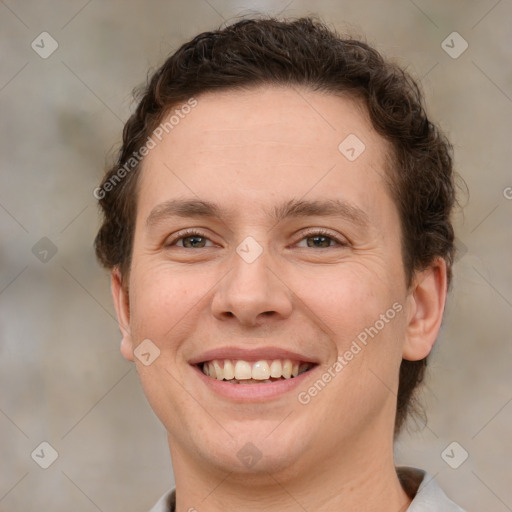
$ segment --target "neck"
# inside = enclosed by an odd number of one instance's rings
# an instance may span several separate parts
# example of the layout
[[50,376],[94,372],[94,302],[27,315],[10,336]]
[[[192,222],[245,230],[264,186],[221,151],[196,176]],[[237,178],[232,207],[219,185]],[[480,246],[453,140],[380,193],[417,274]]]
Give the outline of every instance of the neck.
[[351,450],[334,448],[327,454],[282,470],[273,471],[269,469],[245,474],[230,472],[218,466],[205,466],[204,462],[190,457],[169,439],[176,482],[176,512],[185,512],[195,509],[204,512],[223,512],[227,510],[242,510],[249,512],[264,510],[271,512],[290,512],[300,510],[314,510],[318,512],[345,512],[357,510],[368,512],[405,512],[411,501],[401,486],[394,467],[392,444],[385,446],[361,438],[350,444]]

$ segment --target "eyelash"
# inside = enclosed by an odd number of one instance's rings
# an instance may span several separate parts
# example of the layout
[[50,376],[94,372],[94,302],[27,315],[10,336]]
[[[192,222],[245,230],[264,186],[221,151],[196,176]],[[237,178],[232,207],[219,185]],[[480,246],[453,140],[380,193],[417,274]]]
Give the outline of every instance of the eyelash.
[[[317,229],[313,229],[304,233],[301,239],[299,239],[299,242],[306,238],[316,236],[324,236],[331,239],[337,243],[342,247],[346,247],[349,245],[346,241],[339,238],[335,236],[330,232],[324,229],[319,228]],[[165,245],[168,247],[173,246],[180,240],[190,237],[197,236],[207,239],[211,241],[208,236],[204,233],[195,229],[188,229],[190,230],[185,230],[177,234],[170,242]],[[330,246],[325,249],[333,248]]]

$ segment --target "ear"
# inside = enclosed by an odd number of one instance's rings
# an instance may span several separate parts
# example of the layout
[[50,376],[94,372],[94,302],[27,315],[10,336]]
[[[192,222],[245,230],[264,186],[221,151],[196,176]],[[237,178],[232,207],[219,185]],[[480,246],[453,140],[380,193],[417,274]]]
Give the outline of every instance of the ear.
[[134,361],[134,348],[131,335],[130,322],[130,312],[128,290],[123,286],[121,273],[117,267],[111,271],[111,291],[117,315],[119,327],[122,335],[121,347],[120,347],[122,355],[129,361]]
[[408,300],[408,321],[405,344],[403,351],[403,358],[412,361],[420,360],[428,356],[434,345],[441,327],[447,291],[447,272],[446,261],[442,258],[437,258],[428,268],[415,276]]

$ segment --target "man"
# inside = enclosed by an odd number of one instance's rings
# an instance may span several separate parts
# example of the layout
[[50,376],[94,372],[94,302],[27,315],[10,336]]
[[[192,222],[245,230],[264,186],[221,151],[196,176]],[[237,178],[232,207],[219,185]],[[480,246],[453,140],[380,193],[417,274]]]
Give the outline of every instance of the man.
[[463,510],[448,499],[428,474],[412,468],[395,468],[392,444],[407,415],[441,324],[453,259],[454,239],[450,216],[455,199],[450,144],[426,116],[415,81],[363,42],[342,38],[309,17],[286,22],[269,18],[245,20],[220,30],[201,34],[180,48],[152,77],[135,112],[124,127],[122,151],[96,191],[105,219],[96,239],[97,256],[111,272],[112,292],[122,334],[121,353],[135,363],[148,401],[166,429],[177,487],[162,498],[152,511],[278,510],[411,512]]

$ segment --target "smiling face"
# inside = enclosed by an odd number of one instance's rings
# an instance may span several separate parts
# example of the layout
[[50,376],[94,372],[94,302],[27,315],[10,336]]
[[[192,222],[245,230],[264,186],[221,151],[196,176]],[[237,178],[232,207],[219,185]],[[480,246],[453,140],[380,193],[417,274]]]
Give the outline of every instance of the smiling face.
[[[391,448],[399,367],[403,354],[412,359],[426,357],[434,340],[415,342],[411,326],[420,307],[406,287],[401,251],[399,214],[383,179],[388,145],[374,130],[362,107],[353,100],[301,89],[261,87],[244,92],[221,92],[198,96],[198,105],[146,157],[140,177],[132,263],[129,279],[129,300],[120,284],[119,274],[113,273],[113,292],[123,334],[122,351],[126,358],[135,360],[144,391],[152,407],[168,431],[175,473],[184,465],[242,474],[272,471],[295,475],[346,461],[362,467]],[[161,353],[148,367],[134,356],[133,350],[147,338]],[[337,147],[352,133],[364,143],[365,149],[355,160],[359,146],[342,146],[348,159]],[[273,364],[275,376],[311,368],[292,379],[269,378]],[[252,450],[260,460],[252,467],[243,456]],[[234,377],[240,381],[252,377],[250,384],[221,381],[222,377]],[[422,319],[428,317],[428,309],[423,308]]]

